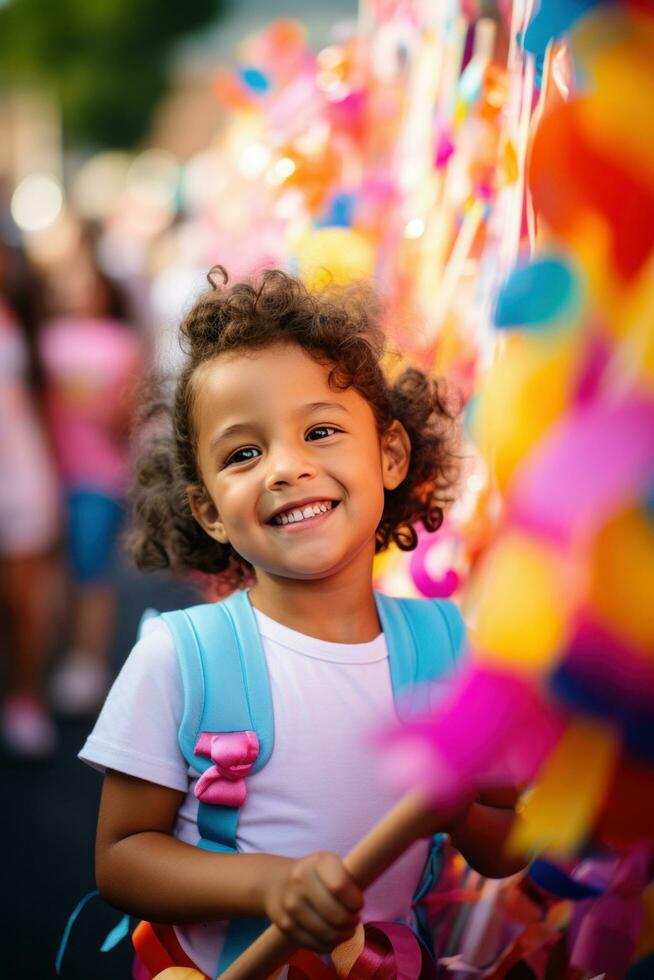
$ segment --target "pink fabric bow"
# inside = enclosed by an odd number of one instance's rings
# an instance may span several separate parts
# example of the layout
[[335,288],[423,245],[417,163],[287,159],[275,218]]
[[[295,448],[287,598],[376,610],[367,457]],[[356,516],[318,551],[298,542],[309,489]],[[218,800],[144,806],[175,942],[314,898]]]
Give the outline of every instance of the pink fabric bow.
[[205,803],[237,807],[243,806],[247,794],[245,778],[249,773],[259,753],[259,740],[254,730],[222,733],[201,732],[195,747],[195,754],[211,759],[214,765],[207,769],[199,779],[194,790],[194,796]]

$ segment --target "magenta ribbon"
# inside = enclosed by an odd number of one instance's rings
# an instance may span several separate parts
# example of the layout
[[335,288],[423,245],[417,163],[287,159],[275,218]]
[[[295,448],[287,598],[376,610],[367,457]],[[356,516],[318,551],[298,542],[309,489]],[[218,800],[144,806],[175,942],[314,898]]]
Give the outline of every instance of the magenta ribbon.
[[363,951],[350,972],[351,980],[416,980],[427,980],[429,974],[427,956],[412,930],[404,924],[373,922],[367,924],[365,928],[366,940]]
[[[365,925],[365,946],[347,976],[347,980],[435,980],[436,975],[434,965],[426,951],[410,928],[402,923],[370,922]],[[290,959],[288,980],[334,980],[337,976],[333,967],[328,966],[314,954],[302,950]]]
[[195,797],[205,803],[239,807],[243,805],[247,794],[245,780],[259,754],[259,740],[254,730],[222,733],[202,732],[198,739],[194,750],[197,755],[211,759],[213,765],[205,771],[198,780],[194,792]]

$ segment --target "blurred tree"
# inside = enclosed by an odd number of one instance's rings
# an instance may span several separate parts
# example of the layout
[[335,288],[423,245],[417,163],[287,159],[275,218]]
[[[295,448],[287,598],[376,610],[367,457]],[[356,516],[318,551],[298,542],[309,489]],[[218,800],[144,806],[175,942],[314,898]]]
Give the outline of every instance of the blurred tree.
[[57,95],[61,108],[66,145],[85,144],[107,147],[127,147],[143,136],[154,106],[166,89],[168,57],[176,40],[215,19],[224,7],[224,0],[192,0],[188,3],[172,0],[4,0],[0,5],[0,86],[9,87],[26,83],[45,85]]

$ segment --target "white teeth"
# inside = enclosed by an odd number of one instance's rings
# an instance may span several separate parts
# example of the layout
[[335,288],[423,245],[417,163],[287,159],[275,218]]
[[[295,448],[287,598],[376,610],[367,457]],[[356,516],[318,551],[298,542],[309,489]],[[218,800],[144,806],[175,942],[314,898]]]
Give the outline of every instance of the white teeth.
[[291,523],[296,523],[324,513],[332,509],[332,505],[331,501],[322,501],[311,505],[307,505],[302,509],[296,508],[275,516],[274,523],[278,525],[285,525]]

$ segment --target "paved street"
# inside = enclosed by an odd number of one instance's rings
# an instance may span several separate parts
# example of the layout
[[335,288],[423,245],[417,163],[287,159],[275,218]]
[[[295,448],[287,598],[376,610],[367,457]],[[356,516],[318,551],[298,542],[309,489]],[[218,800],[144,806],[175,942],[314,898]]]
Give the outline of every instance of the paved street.
[[[46,764],[20,765],[1,758],[3,794],[2,821],[4,848],[2,883],[2,944],[0,956],[0,980],[53,980],[56,976],[54,966],[57,948],[69,914],[81,897],[94,888],[93,853],[96,816],[102,776],[75,759],[92,722],[68,721],[60,725],[61,742],[56,758]],[[84,909],[73,931],[61,972],[62,980],[127,980],[130,975],[131,947],[127,939],[109,954],[98,952],[106,933],[118,922],[120,916],[97,897]],[[198,601],[196,596],[163,580],[122,571],[116,575],[121,605],[113,658],[117,668],[132,644],[142,610],[149,605],[164,610]]]

